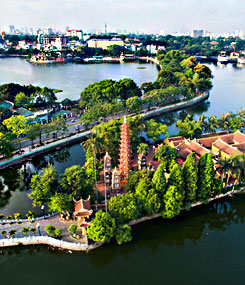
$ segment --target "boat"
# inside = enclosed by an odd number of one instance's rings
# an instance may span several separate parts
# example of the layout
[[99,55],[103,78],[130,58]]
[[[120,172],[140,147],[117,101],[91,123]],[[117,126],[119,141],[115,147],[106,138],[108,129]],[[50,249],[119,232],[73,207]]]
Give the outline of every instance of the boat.
[[127,62],[132,62],[136,60],[136,56],[133,54],[125,54],[121,53],[120,58],[121,63],[122,61]]
[[226,56],[226,52],[225,51],[221,51],[220,55],[218,55],[218,60],[217,58],[218,62],[219,62],[223,64],[229,63],[228,62],[228,57]]
[[238,63],[241,64],[245,64],[245,57],[239,57],[237,60]]

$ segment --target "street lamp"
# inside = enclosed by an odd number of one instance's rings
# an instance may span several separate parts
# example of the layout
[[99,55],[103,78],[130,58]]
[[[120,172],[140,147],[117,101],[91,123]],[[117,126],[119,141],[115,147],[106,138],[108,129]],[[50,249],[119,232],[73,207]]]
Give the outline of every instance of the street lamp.
[[42,211],[43,209],[43,215],[45,220],[44,207],[44,205],[42,205],[41,208]]
[[107,190],[106,186],[107,188],[106,183],[106,176],[104,172],[104,177],[105,191],[105,209],[107,214],[107,191],[105,190]]
[[40,225],[41,224],[37,223],[36,227],[38,231],[40,236],[41,236]]

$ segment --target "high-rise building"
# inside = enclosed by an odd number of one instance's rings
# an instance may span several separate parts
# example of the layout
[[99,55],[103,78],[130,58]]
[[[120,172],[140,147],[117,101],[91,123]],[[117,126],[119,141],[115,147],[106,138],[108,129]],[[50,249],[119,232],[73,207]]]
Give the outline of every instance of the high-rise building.
[[192,37],[196,38],[197,37],[203,37],[204,33],[204,31],[202,30],[193,30],[192,33]]
[[11,34],[13,34],[15,30],[15,29],[14,25],[10,25],[9,28]]

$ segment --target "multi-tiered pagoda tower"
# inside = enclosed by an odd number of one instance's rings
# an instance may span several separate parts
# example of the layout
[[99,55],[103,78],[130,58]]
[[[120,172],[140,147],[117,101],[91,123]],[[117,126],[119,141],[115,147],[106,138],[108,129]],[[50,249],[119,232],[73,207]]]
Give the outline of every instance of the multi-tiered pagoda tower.
[[121,137],[120,152],[119,157],[120,155],[119,161],[120,165],[119,166],[119,170],[123,179],[128,177],[128,171],[131,169],[132,165],[132,154],[130,142],[129,130],[129,126],[126,121],[126,115],[124,118],[124,122],[121,127]]

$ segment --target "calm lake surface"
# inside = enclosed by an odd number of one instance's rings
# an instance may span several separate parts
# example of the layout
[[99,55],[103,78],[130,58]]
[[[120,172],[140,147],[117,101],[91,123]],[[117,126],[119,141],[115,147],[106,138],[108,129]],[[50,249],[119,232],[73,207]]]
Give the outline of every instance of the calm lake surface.
[[[244,237],[245,233],[245,195],[237,195],[232,198],[226,199],[193,209],[171,220],[159,219],[133,227],[133,242],[122,246],[117,246],[114,242],[88,254],[60,251],[43,246],[37,247],[23,247],[4,249],[0,255],[1,282],[28,284],[67,284],[73,282],[85,282],[105,284],[163,284],[244,284],[243,268],[245,249]],[[61,89],[64,91],[58,94],[58,99],[78,99],[81,91],[90,83],[108,78],[119,80],[128,77],[134,79],[139,85],[145,81],[154,81],[158,71],[154,64],[136,64],[132,63],[122,64],[86,65],[71,64],[63,65],[34,66],[21,59],[11,59],[0,59],[0,83],[14,82],[22,84],[31,84]],[[3,184],[0,189],[0,213],[11,214],[18,211],[24,215],[31,206],[31,202],[27,195],[25,184],[28,177],[28,173],[34,170],[39,171],[49,163],[53,163],[57,169],[59,173],[63,173],[66,167],[76,164],[84,165],[85,155],[82,146],[78,144],[34,159],[21,167],[14,167],[0,173],[3,180]],[[176,134],[175,122],[180,118],[184,118],[187,113],[194,114],[196,118],[202,113],[209,115],[213,114],[219,116],[224,112],[231,111],[235,112],[244,107],[245,69],[229,65],[223,67],[210,64],[214,77],[213,82],[214,86],[210,93],[209,100],[191,108],[182,111],[165,114],[155,119],[168,123],[170,134]],[[35,208],[35,214],[41,214],[41,209]],[[137,69],[138,66],[145,66],[147,69]]]

